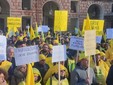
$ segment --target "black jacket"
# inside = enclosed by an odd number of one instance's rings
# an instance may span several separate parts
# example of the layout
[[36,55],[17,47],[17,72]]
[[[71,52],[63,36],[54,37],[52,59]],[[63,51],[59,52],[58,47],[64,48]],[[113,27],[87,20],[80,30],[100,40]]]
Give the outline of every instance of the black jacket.
[[110,68],[106,81],[107,85],[113,85],[113,64]]

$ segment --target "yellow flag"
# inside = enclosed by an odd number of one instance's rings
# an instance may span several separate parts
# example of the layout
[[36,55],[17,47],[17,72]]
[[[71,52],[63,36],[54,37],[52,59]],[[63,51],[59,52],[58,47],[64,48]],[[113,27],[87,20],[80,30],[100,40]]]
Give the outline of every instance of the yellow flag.
[[35,34],[36,37],[38,37],[38,26],[36,21],[36,23]]
[[14,27],[13,30],[14,34],[16,32],[18,32],[18,31],[17,27]]
[[91,27],[89,15],[87,12],[87,17],[88,18],[84,19],[83,29],[82,30],[82,35],[84,35],[84,31],[89,30],[91,30]]
[[[57,40],[59,44],[59,37],[57,33]],[[60,43],[61,43],[61,42],[60,41]]]
[[31,64],[28,64],[28,67],[26,79],[26,85],[35,85],[34,82],[34,77],[33,70]]
[[91,30],[90,21],[88,12],[87,15],[86,24],[84,30]]
[[26,37],[27,35],[26,36],[26,31],[24,29],[24,35],[22,36]]
[[33,40],[35,37],[34,31],[31,25],[30,30],[30,40]]
[[11,27],[8,27],[8,31],[6,35],[7,39],[11,31]]

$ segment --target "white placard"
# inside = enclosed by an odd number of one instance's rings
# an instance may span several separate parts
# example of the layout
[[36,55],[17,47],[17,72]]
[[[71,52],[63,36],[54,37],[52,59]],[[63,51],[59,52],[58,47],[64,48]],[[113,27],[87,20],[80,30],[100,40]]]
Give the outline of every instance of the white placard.
[[57,46],[53,46],[52,57],[52,62],[54,62],[65,61],[67,59],[66,52],[66,45],[59,45]]
[[39,50],[38,46],[35,45],[35,46],[24,47],[20,48],[15,48],[14,50],[14,54],[15,58],[16,66],[27,64],[34,62],[35,62],[39,61]]
[[102,38],[102,36],[96,36],[96,43],[99,43],[100,45]]
[[85,31],[84,42],[85,56],[95,55],[96,53],[96,31],[94,30],[87,30],[89,31]]
[[69,48],[75,50],[84,51],[84,46],[83,42],[84,44],[84,39],[81,37],[71,36],[70,43],[70,44]]
[[38,32],[47,32],[51,29],[46,25],[40,25],[38,28]]
[[111,28],[112,29],[107,29],[106,31],[107,35],[107,39],[113,39],[113,29]]
[[0,35],[0,60],[6,60],[6,52],[7,40],[5,36]]

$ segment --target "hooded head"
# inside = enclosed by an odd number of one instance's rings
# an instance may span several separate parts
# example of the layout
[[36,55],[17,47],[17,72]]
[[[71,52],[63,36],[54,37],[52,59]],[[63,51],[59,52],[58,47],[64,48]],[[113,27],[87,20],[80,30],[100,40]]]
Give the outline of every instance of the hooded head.
[[[49,69],[44,77],[44,82],[45,84],[48,79],[49,78],[53,75],[53,74],[58,73],[58,64],[56,64],[56,65],[50,68]],[[68,72],[66,68],[62,65],[60,63],[60,71],[63,71],[64,69],[65,73],[65,77],[68,77]]]
[[96,60],[97,62],[100,61],[101,58],[100,53],[101,53],[97,48],[96,53]]
[[33,69],[33,73],[35,78],[35,82],[41,82],[42,78],[40,73],[38,69],[34,68]]

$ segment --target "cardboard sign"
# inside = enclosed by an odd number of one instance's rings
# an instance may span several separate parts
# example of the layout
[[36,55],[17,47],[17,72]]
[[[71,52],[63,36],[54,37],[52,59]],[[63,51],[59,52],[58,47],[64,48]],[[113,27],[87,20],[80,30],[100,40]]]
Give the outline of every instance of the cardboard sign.
[[113,29],[107,29],[106,31],[107,35],[107,39],[113,39]]
[[42,25],[38,27],[38,32],[47,32],[51,29],[46,25]]
[[20,19],[22,18],[14,17],[8,17],[7,20],[7,27],[21,27],[22,20]]
[[57,46],[53,46],[52,57],[52,62],[54,62],[65,61],[67,57],[66,54],[66,45],[59,45]]
[[102,37],[103,36],[96,36],[96,43],[101,43]]
[[7,40],[5,36],[0,35],[0,60],[6,60],[6,52]]
[[70,44],[69,48],[75,50],[84,51],[84,44],[83,44],[84,42],[83,38],[74,36],[71,36],[70,43]]
[[68,17],[68,11],[55,11],[55,15],[54,24],[54,31],[67,31],[67,27]]
[[[96,30],[96,35],[98,36],[102,36],[103,32],[104,22],[104,20],[90,20],[90,25],[91,29],[89,30]],[[83,31],[82,29],[83,35],[84,33],[85,29],[84,31],[86,23],[86,18],[84,21],[83,27]]]
[[96,31],[94,30],[88,30],[90,31],[85,31],[84,40],[84,46],[85,52],[85,56],[95,55],[96,53]]
[[34,62],[40,61],[39,60],[39,50],[38,46],[29,46],[29,47],[15,48],[14,50],[14,54],[15,58],[16,66],[27,64]]

